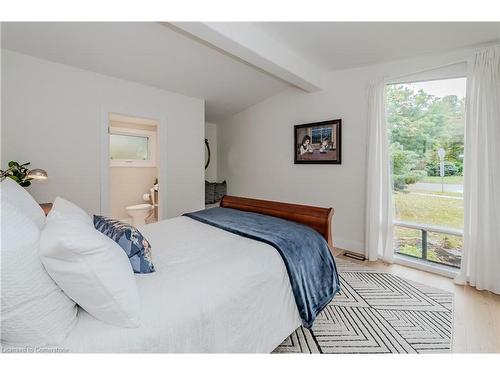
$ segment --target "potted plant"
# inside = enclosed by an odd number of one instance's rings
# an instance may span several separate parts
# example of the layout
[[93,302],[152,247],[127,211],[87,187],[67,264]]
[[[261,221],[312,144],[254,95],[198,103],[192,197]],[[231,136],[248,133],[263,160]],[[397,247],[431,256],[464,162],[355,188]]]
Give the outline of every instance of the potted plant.
[[37,169],[30,170],[26,167],[30,165],[30,162],[25,163],[21,164],[15,161],[11,161],[7,164],[9,168],[4,171],[0,170],[0,177],[2,181],[7,177],[11,178],[18,183],[21,187],[27,187],[31,185],[31,180],[36,179],[41,179],[39,180],[47,179],[47,173],[43,170]]

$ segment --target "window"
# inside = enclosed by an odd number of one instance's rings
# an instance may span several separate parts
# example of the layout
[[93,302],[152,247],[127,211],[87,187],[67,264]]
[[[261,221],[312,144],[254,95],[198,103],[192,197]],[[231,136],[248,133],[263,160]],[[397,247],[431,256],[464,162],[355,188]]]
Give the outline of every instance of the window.
[[110,145],[110,165],[117,167],[123,166],[130,167],[152,167],[156,166],[155,153],[156,136],[154,131],[111,127],[109,139]]
[[387,100],[388,122],[390,134],[390,153],[392,158],[393,192],[396,213],[394,249],[396,253],[402,256],[418,258],[424,261],[454,267],[460,267],[462,243],[463,215],[463,167],[464,145],[464,110],[466,78],[447,79],[387,85]]
[[148,137],[142,136],[130,135],[114,134],[110,134],[110,156],[112,160],[143,160],[143,161],[148,159]]
[[311,144],[321,144],[324,138],[326,138],[330,141],[332,141],[332,128],[331,126],[329,127],[314,128],[313,127],[311,136],[312,140]]

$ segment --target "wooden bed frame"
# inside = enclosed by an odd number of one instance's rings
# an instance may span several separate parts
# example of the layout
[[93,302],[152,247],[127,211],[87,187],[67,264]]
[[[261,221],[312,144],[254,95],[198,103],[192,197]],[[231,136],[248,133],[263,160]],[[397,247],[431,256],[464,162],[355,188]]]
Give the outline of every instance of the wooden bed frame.
[[[224,207],[263,214],[280,218],[292,221],[311,227],[322,235],[327,242],[331,250],[333,250],[333,241],[331,231],[331,221],[334,213],[334,209],[303,205],[264,200],[224,195],[220,203],[220,207]],[[46,216],[49,213],[53,205],[52,203],[44,203],[40,204]]]
[[263,200],[240,197],[225,195],[220,202],[220,207],[230,208],[263,214],[280,218],[296,222],[313,228],[323,236],[327,242],[331,250],[333,250],[333,241],[331,231],[331,221],[334,213],[334,209],[303,205]]

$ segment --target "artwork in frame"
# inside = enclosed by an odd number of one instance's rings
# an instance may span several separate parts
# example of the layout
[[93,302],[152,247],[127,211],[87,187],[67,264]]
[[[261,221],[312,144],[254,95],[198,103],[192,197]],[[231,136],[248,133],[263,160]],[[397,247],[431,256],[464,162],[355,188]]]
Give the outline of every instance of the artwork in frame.
[[341,119],[298,125],[294,125],[294,164],[341,164]]

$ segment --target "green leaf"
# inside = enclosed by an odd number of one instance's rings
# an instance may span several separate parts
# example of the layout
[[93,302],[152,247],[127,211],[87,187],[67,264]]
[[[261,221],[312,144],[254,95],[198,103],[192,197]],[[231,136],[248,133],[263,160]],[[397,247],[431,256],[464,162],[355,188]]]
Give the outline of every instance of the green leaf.
[[8,165],[9,167],[10,168],[15,166],[19,166],[19,164],[17,162],[13,161],[9,161]]

